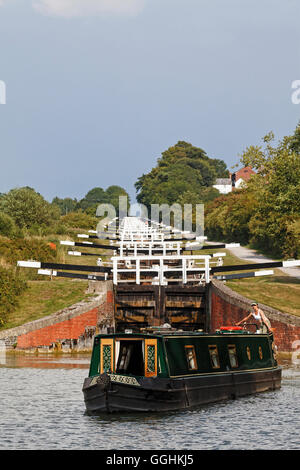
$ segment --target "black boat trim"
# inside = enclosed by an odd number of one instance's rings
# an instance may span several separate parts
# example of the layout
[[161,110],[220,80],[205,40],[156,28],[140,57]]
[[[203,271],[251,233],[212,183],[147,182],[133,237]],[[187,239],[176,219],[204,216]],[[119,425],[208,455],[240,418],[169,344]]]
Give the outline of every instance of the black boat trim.
[[237,375],[235,374],[249,373],[259,371],[277,370],[282,368],[279,366],[275,366],[275,367],[251,369],[236,370],[236,369],[232,370],[215,372],[204,373],[194,374],[193,375],[189,374],[173,376],[170,375],[170,378],[179,378],[184,377],[195,378],[199,376],[210,376],[223,374],[224,375],[232,374]]
[[[245,338],[246,335],[248,337],[246,338],[257,337],[267,337],[271,335],[265,334],[249,334],[245,329],[245,333],[242,334],[234,332],[237,330],[227,330],[225,331],[219,331],[215,334],[211,335],[204,333],[199,332],[199,336],[203,336],[206,338],[216,337],[216,334],[220,334],[225,336],[227,335],[233,337],[241,337]],[[170,339],[175,337],[173,336],[159,335],[159,333],[156,337],[155,335],[156,338],[161,337],[165,338],[164,339],[168,338]],[[191,339],[189,338],[193,338],[197,335],[189,335],[185,336],[180,336],[180,338],[186,338]]]

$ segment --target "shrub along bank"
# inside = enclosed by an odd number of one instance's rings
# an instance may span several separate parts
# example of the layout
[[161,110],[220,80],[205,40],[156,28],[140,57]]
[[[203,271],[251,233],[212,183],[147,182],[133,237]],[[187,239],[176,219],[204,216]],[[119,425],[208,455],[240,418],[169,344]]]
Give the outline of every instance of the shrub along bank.
[[26,282],[19,274],[16,270],[8,269],[4,267],[0,266],[0,326],[3,326],[7,318],[8,314],[14,310],[19,304],[19,298],[20,294],[26,290],[27,286]]

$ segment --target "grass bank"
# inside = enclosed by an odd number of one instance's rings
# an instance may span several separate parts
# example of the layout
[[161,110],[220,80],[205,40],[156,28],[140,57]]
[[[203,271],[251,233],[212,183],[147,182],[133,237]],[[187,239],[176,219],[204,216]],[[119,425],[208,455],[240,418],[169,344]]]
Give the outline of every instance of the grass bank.
[[240,294],[250,299],[264,304],[274,308],[284,313],[300,316],[300,280],[284,274],[280,270],[275,270],[274,276],[269,276],[237,280],[227,281],[226,285]]
[[[226,281],[226,285],[233,290],[249,299],[267,305],[284,313],[300,316],[300,280],[287,275],[278,269],[274,269],[274,275],[241,279]],[[224,257],[224,266],[229,265],[241,265],[249,263],[234,256],[229,250],[220,250],[202,250],[202,254],[206,254],[219,251],[226,252],[226,257]],[[255,269],[249,269],[250,272]],[[223,274],[229,274],[227,271]]]
[[75,280],[55,279],[51,280],[28,281],[28,288],[24,293],[19,296],[19,306],[7,316],[6,325],[0,329],[7,329],[19,326],[24,324],[44,317],[64,308],[68,307],[84,299],[90,298],[90,294],[85,293],[88,286],[88,281]]

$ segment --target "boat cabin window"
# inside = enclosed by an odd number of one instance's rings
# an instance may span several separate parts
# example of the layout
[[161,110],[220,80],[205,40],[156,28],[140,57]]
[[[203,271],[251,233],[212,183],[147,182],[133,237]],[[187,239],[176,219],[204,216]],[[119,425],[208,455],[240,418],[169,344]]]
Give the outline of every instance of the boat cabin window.
[[131,375],[144,376],[144,342],[141,340],[116,340],[116,373]]
[[185,347],[185,351],[189,370],[195,370],[199,367],[197,367],[197,363],[195,349],[193,345],[186,345]]
[[238,367],[238,363],[236,350],[236,346],[234,345],[228,345],[228,349],[230,365],[233,369],[234,368]]
[[263,355],[262,348],[263,347],[259,346],[259,357],[261,361],[263,359]]
[[210,357],[212,368],[216,369],[219,368],[220,368],[220,363],[219,359],[218,350],[216,345],[210,345],[209,347],[208,345]]

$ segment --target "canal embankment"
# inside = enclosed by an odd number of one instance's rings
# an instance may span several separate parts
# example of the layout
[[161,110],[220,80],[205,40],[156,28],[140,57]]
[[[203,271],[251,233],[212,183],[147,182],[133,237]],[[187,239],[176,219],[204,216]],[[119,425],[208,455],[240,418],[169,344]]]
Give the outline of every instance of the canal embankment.
[[[15,328],[0,331],[0,341],[4,344],[7,351],[34,353],[66,353],[87,352],[91,351],[94,335],[99,332],[106,332],[114,326],[115,316],[115,291],[111,281],[100,282],[90,281],[90,292],[95,295],[64,309],[42,318]],[[221,326],[233,325],[238,322],[250,312],[252,299],[247,298],[231,289],[221,281],[214,280],[208,285],[205,298],[206,306],[205,310],[207,315],[206,324],[209,331],[214,331]],[[294,351],[300,336],[300,317],[283,312],[263,304],[259,304],[271,322],[278,353],[290,355]]]
[[[247,298],[231,289],[222,281],[212,280],[209,289],[209,307],[210,317],[209,321],[211,330],[213,331],[221,326],[234,325],[250,313],[252,299]],[[259,302],[259,306],[264,312],[270,321],[272,326],[275,342],[279,352],[291,353],[297,346],[296,342],[300,340],[300,317],[282,312]]]
[[43,353],[54,352],[82,352],[91,350],[93,338],[96,332],[105,330],[113,323],[113,300],[112,283],[108,281],[104,283],[91,281],[89,285],[90,294],[95,294],[80,302],[37,320],[29,322],[17,327],[0,331],[0,340],[7,351],[22,351]]

